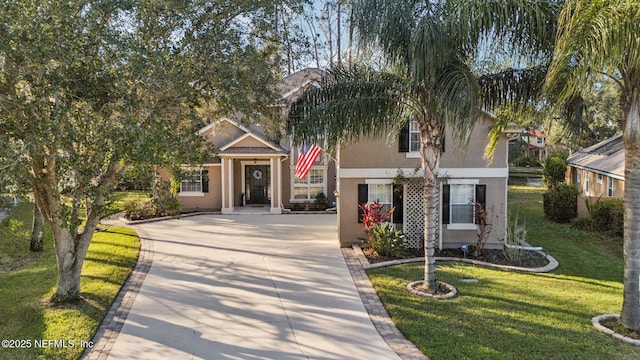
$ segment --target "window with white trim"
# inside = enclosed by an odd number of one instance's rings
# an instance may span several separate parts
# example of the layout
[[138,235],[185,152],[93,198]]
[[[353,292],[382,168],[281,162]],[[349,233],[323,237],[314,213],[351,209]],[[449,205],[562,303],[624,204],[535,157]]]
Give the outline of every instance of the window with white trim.
[[608,177],[607,184],[607,196],[614,196],[614,180],[612,177]]
[[457,181],[455,180],[448,184],[443,184],[442,189],[442,220],[443,224],[447,224],[448,229],[470,230],[476,228],[475,221],[475,217],[476,203],[479,203],[482,207],[486,209],[486,197],[487,185],[483,184],[478,184],[477,181]]
[[597,173],[596,176],[596,183],[598,184],[602,184],[603,182],[603,175],[599,173]]
[[580,169],[576,169],[576,184],[579,185],[581,184],[581,174],[582,170]]
[[414,120],[413,119],[410,123],[409,132],[409,151],[412,152],[416,152],[420,151],[420,134],[418,122]]
[[471,184],[450,184],[450,224],[474,224],[475,200],[475,185]]
[[590,178],[590,172],[585,170],[585,182],[584,191],[585,195],[589,196]]
[[324,193],[325,183],[325,169],[311,169],[307,175],[304,179],[299,179],[294,177],[294,200],[315,200],[316,196],[320,193]]
[[203,188],[202,187],[202,170],[190,170],[192,171],[187,171],[184,177],[181,181],[180,186],[180,192],[202,192]]
[[368,201],[373,203],[374,202],[379,202],[382,206],[383,214],[391,210],[393,206],[393,188],[392,184],[369,184],[369,192]]

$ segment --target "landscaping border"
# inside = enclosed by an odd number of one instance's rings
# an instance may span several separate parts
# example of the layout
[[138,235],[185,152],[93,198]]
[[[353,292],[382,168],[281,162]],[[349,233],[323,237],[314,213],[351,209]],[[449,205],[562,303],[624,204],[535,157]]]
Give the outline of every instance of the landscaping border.
[[[140,250],[136,266],[123,285],[92,339],[93,346],[86,348],[80,358],[86,360],[103,360],[107,359],[114,344],[121,330],[152,264],[154,253],[153,243],[150,239],[150,235],[140,228],[124,223],[136,232],[140,240]],[[122,221],[119,214],[115,214],[116,220],[109,217],[102,220],[103,224],[111,226],[119,226],[118,221]]]
[[[494,264],[478,260],[454,257],[436,257],[435,261],[454,261],[468,263],[476,265],[491,267],[504,270],[541,273],[550,272],[558,268],[559,264],[557,260],[550,255],[542,251],[536,251],[546,257],[549,262],[550,263],[542,267],[531,268],[515,266]],[[363,268],[366,270],[416,262],[424,262],[426,258],[420,257],[387,261],[371,264],[369,263],[360,246],[358,245],[353,245],[352,247]]]
[[628,337],[616,332],[613,330],[602,325],[601,322],[606,320],[613,319],[618,319],[620,314],[604,314],[596,316],[591,319],[592,325],[599,331],[609,335],[614,338],[631,344],[636,346],[640,346],[640,340],[635,339]]

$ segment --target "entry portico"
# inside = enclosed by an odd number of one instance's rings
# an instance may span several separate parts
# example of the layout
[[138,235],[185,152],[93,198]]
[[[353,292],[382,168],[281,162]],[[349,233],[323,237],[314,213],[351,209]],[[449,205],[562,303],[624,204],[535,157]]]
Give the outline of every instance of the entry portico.
[[[283,204],[282,197],[282,162],[287,159],[287,153],[271,148],[230,148],[219,153],[221,162],[222,213],[233,213],[236,206],[258,206],[269,205],[271,213],[277,214],[281,213]],[[235,189],[238,184],[241,189]]]

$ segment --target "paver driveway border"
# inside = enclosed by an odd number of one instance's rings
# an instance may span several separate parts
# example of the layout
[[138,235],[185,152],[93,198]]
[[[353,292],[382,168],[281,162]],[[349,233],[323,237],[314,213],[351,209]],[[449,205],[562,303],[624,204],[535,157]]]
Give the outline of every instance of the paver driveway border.
[[[140,252],[137,265],[125,283],[92,339],[93,347],[86,349],[80,358],[88,360],[103,360],[107,359],[112,348],[115,343],[146,277],[151,267],[154,254],[153,242],[150,236],[141,227],[128,224],[119,214],[113,218],[103,219],[102,224],[113,226],[127,226],[133,228],[138,234],[140,238]],[[342,253],[350,273],[367,312],[376,329],[388,345],[400,358],[408,360],[429,359],[423,353],[398,330],[383,306],[356,254],[352,248],[342,248]]]

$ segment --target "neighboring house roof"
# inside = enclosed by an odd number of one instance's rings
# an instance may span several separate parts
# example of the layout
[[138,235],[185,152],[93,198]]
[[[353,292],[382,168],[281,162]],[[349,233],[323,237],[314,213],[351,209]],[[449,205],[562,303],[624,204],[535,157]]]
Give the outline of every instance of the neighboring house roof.
[[327,73],[317,68],[307,68],[292,74],[283,78],[282,83],[278,86],[278,90],[281,100],[288,99],[292,95],[303,89],[307,86],[315,83]]
[[624,146],[621,134],[599,143],[581,150],[571,155],[567,160],[569,166],[585,169],[624,180],[625,161]]

